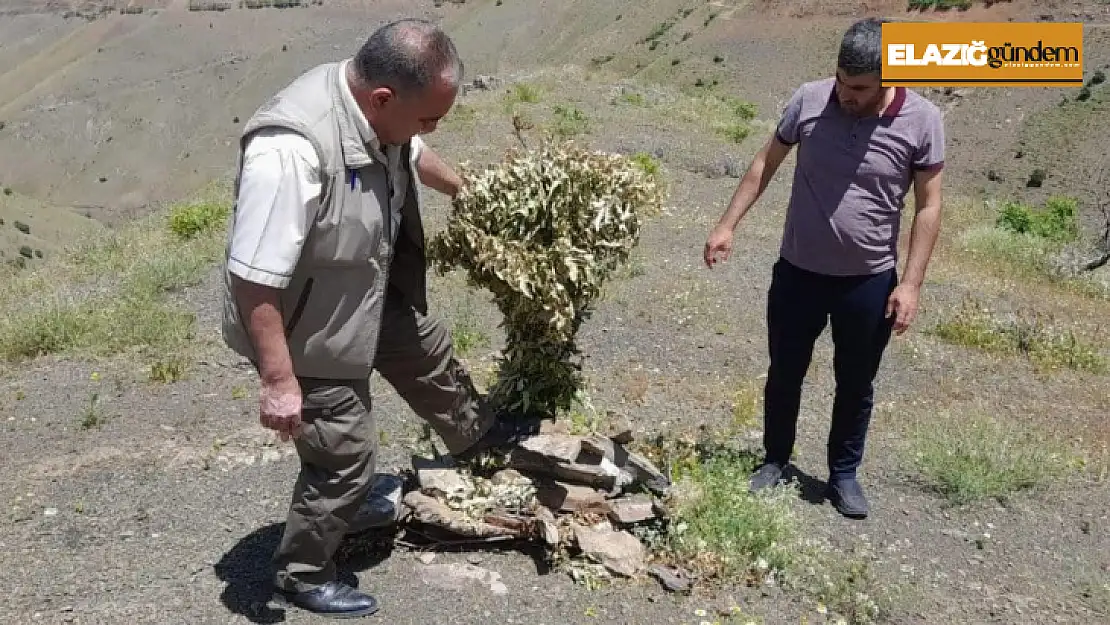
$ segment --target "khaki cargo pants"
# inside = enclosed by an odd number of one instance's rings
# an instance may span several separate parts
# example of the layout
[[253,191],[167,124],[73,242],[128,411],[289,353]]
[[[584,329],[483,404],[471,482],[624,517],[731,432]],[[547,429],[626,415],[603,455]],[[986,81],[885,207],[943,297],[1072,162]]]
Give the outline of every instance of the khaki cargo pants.
[[[303,434],[294,442],[302,465],[294,487],[283,538],[274,555],[276,585],[288,591],[301,592],[337,578],[333,556],[367,493],[375,470],[378,436],[372,415],[369,380],[336,380],[301,378]],[[494,416],[479,396],[466,371],[454,357],[450,333],[446,323],[438,316],[422,314],[391,295],[385,306],[375,368],[409,406],[436,431],[452,454],[466,449],[486,432]]]

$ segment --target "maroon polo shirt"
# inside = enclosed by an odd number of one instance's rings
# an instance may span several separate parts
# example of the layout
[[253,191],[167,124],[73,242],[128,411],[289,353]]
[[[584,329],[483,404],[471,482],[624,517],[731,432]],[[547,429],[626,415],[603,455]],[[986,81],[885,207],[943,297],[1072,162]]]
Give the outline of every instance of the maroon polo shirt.
[[897,265],[900,215],[915,172],[942,168],[946,151],[942,114],[934,104],[912,90],[898,87],[893,101],[880,116],[857,117],[841,109],[834,93],[835,77],[806,83],[796,90],[785,107],[776,132],[778,140],[788,145],[799,145],[780,253],[787,261],[808,271],[835,276],[867,275],[883,272]]

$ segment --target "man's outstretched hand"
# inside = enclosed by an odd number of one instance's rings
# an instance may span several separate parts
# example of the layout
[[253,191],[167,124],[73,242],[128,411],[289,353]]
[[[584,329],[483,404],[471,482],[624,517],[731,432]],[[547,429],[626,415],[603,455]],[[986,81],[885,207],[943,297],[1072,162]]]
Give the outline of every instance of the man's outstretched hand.
[[263,381],[260,394],[260,422],[264,427],[277,431],[282,441],[287,441],[298,436],[301,430],[302,395],[300,386],[295,377],[291,377],[270,381]]

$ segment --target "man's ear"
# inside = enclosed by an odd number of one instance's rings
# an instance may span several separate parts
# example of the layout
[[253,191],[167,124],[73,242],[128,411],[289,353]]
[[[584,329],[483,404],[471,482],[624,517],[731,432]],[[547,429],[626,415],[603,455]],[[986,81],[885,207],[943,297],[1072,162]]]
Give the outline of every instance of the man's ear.
[[396,98],[396,94],[389,87],[381,86],[371,90],[367,97],[367,101],[371,109],[376,110],[380,110],[390,103]]

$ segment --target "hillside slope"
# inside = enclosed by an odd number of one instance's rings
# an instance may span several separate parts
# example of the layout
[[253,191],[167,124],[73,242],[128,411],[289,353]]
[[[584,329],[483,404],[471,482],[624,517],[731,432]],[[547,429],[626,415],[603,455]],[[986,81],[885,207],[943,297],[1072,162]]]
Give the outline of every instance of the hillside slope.
[[[311,65],[352,54],[376,23],[403,14],[442,18],[463,49],[471,76],[481,73],[499,76],[570,63],[640,80],[707,88],[755,102],[763,118],[772,118],[798,82],[831,73],[838,36],[856,14],[908,15],[897,2],[768,2],[666,0],[632,4],[618,0],[517,1],[473,0],[461,4],[388,0],[373,3],[339,2],[288,9],[186,11],[188,3],[151,1],[143,14],[104,13],[95,20],[55,13],[28,13],[29,8],[61,5],[24,2],[24,14],[6,17],[0,25],[0,143],[0,183],[49,204],[74,207],[112,225],[123,222],[227,174],[234,163],[235,137],[245,119],[265,98]],[[1051,89],[966,89],[956,96],[932,95],[949,109],[953,184],[983,186],[991,159],[1014,150],[1024,123],[1037,111],[1055,106],[1070,91]],[[1102,20],[1110,8],[1097,2],[1077,3],[1001,3],[987,9],[926,15],[927,19],[1035,19],[1043,13],[1070,20],[1074,13]],[[1107,63],[1104,31],[1091,26],[1087,63],[1093,68]]]

